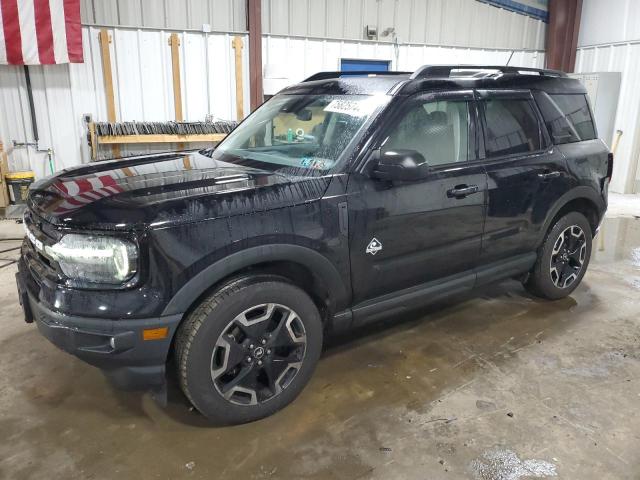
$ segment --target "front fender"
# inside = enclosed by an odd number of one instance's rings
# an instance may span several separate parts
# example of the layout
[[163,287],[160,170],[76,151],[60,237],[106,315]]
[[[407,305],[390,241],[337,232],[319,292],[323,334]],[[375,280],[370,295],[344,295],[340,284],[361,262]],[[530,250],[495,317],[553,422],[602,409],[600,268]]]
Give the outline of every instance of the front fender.
[[309,248],[297,245],[278,244],[251,247],[234,253],[221,259],[207,267],[192,278],[178,290],[164,310],[162,315],[172,315],[186,312],[195,301],[206,291],[214,285],[235,272],[257,264],[276,261],[286,261],[298,263],[312,271],[321,278],[336,306],[346,305],[348,299],[349,291],[337,269],[325,256]]

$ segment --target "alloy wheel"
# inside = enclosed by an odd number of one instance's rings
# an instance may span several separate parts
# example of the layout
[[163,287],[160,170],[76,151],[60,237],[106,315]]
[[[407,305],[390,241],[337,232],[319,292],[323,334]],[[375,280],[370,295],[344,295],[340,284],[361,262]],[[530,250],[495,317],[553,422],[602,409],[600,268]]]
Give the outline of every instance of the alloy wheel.
[[211,359],[211,377],[218,392],[231,403],[242,405],[256,405],[270,400],[278,395],[289,385],[300,370],[303,362],[307,344],[305,327],[297,314],[291,308],[279,304],[269,303],[254,306],[237,315],[224,329],[215,343]]
[[576,225],[572,225],[563,230],[555,241],[551,255],[550,262],[550,274],[552,281],[556,287],[563,289],[568,287],[576,281],[583,267],[586,256],[587,245],[586,236],[582,228]]

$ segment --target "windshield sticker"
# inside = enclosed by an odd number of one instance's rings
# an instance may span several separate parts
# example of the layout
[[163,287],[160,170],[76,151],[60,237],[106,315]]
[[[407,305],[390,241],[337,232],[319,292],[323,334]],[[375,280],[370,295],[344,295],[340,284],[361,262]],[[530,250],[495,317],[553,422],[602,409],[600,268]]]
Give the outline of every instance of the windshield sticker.
[[300,161],[300,166],[306,168],[321,170],[325,170],[327,168],[327,162],[323,159],[315,159],[311,157],[302,157]]
[[348,115],[353,116],[363,116],[367,114],[367,112],[362,110],[362,101],[346,100],[337,99],[331,101],[324,109],[325,112],[339,113]]
[[342,99],[333,99],[324,109],[325,112],[339,113],[357,117],[360,117],[369,115],[380,105],[386,100],[383,96],[374,95],[363,99],[354,100]]

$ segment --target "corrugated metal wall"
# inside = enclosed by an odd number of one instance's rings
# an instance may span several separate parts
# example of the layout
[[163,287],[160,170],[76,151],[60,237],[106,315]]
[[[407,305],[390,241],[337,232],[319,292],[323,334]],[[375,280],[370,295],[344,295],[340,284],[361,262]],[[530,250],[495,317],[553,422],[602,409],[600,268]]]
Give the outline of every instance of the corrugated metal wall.
[[[262,0],[262,25],[264,33],[281,35],[353,40],[365,40],[365,25],[377,26],[380,41],[393,41],[392,35],[381,36],[386,29],[393,28],[400,42],[485,48],[526,49],[543,50],[545,40],[545,22],[474,0]],[[201,30],[207,23],[213,31],[246,31],[246,0],[81,0],[81,16],[84,24]]]
[[[98,29],[85,27],[83,33],[85,64],[79,64],[30,67],[41,148],[53,147],[56,170],[90,161],[82,114],[91,114],[96,121],[105,121],[107,117],[98,33]],[[170,49],[168,45],[169,32],[126,29],[109,29],[112,38],[111,49],[117,116],[118,120],[165,121],[174,119],[174,112]],[[223,119],[236,119],[235,102],[235,63],[231,35],[184,32],[180,34],[181,76],[184,120],[203,120],[208,113]],[[0,110],[0,138],[10,152],[11,169],[26,169],[31,166],[39,178],[45,174],[46,154],[35,152],[33,148],[11,150],[11,141],[33,141],[22,67],[0,66],[0,100],[3,106]],[[249,110],[248,93],[248,47],[243,49],[245,102],[245,111]],[[141,149],[131,148],[123,153],[131,153]]]
[[262,14],[263,32],[289,36],[320,37],[338,39],[365,39],[365,25],[377,26],[380,41],[394,41],[391,35],[381,36],[386,29],[393,27],[400,43],[423,43],[439,45],[487,48],[524,49],[544,50],[545,34],[545,22],[473,0],[262,0]]
[[576,72],[622,72],[622,80],[620,92],[620,98],[614,128],[624,131],[617,149],[611,188],[612,192],[625,193],[633,193],[628,185],[625,192],[625,185],[630,174],[636,181],[635,189],[637,193],[640,182],[640,169],[629,171],[631,160],[640,156],[640,90],[637,83],[640,78],[640,42],[630,42],[618,44],[579,48],[576,60]]
[[[505,63],[514,49],[511,65],[542,67],[544,63],[543,49],[545,32],[543,22],[472,0],[263,0],[263,61],[266,66],[276,66],[290,84],[318,71],[339,68],[341,58],[381,59],[390,61],[394,69],[412,70],[426,63]],[[185,119],[202,120],[207,113],[226,119],[235,119],[235,88],[233,51],[229,32],[246,30],[246,0],[81,0],[82,21],[92,25],[120,25],[109,30],[112,38],[111,48],[118,120],[173,120],[173,110],[170,53],[167,29],[180,31],[181,43],[182,89]],[[30,67],[42,148],[53,147],[56,170],[90,160],[82,114],[91,114],[96,121],[107,120],[97,27],[84,26],[85,64]],[[32,168],[39,178],[46,174],[46,154],[35,152],[33,148],[11,150],[11,140],[31,141],[32,137],[23,70],[17,67],[0,66],[0,138],[9,150],[12,169]],[[391,26],[396,30],[398,46],[391,44],[392,35],[373,41],[363,40],[366,24],[376,25],[380,33]],[[243,51],[244,67],[245,111],[249,111],[248,98],[248,46]],[[122,152],[149,151],[149,147],[128,148]],[[202,33],[203,24],[207,24],[218,33]]]
[[[394,44],[364,41],[346,41],[302,38],[267,35],[263,41],[263,64],[277,67],[277,72],[286,72],[287,83],[295,83],[317,72],[325,70],[339,70],[341,58],[387,60],[391,62],[392,69],[412,71],[425,64],[506,64],[512,54],[509,50],[444,47],[421,45],[399,45],[396,52]],[[544,64],[544,53],[535,51],[515,51],[509,65],[542,68]]]
[[246,0],[81,0],[81,20],[84,25],[91,24],[114,26],[132,26],[146,28],[189,30],[202,30],[204,24],[209,24],[211,31],[228,32],[246,32]]
[[579,47],[595,45],[601,45],[640,39],[640,2],[636,0],[584,0],[583,4],[578,42]]
[[636,0],[584,0],[583,4],[575,72],[622,72],[622,79],[615,128],[623,131],[616,155],[611,190],[620,193],[640,192],[640,169],[637,165],[640,158],[640,90],[638,86],[640,75],[640,2]]

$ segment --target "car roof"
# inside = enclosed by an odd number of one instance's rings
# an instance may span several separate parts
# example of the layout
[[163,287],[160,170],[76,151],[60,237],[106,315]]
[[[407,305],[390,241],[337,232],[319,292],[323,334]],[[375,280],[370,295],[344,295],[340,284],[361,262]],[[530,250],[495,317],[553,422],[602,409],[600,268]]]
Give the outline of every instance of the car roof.
[[566,73],[554,70],[504,66],[468,65],[426,65],[413,72],[378,72],[366,71],[344,72],[320,72],[297,84],[284,89],[281,93],[288,94],[343,94],[366,95],[383,94],[403,96],[421,92],[444,90],[494,89],[521,89],[540,90],[552,94],[562,93],[569,94],[585,94],[586,90],[579,80],[568,77]]

